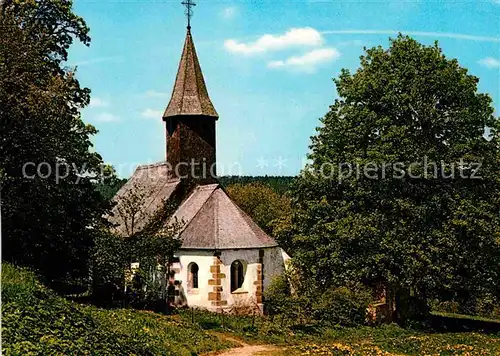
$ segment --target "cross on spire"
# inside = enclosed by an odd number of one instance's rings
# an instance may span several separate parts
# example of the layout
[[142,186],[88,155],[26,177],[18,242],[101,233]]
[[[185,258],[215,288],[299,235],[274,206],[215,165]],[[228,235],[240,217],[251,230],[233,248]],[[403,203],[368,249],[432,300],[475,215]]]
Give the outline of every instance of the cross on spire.
[[193,12],[192,7],[196,6],[196,3],[192,0],[186,0],[182,1],[182,6],[183,4],[186,8],[185,13],[187,17],[188,21],[188,25],[187,28],[189,29],[191,28],[190,23],[191,17],[193,16]]

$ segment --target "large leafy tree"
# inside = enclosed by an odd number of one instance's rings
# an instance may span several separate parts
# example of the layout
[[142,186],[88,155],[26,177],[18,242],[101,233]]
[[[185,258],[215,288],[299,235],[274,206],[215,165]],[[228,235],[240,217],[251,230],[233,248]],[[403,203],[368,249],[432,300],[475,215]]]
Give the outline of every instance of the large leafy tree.
[[64,66],[70,46],[75,39],[89,45],[88,28],[83,20],[72,12],[72,2],[67,0],[8,0],[0,3],[0,119],[0,172],[2,215],[2,251],[4,259],[36,268],[51,282],[72,281],[87,276],[89,254],[93,241],[93,231],[99,223],[105,207],[101,196],[94,187],[94,183],[103,179],[101,157],[91,149],[90,137],[98,131],[81,120],[79,110],[88,104],[90,91],[80,86],[73,70]]
[[454,59],[445,58],[438,45],[425,46],[408,37],[401,35],[391,41],[388,49],[378,47],[366,50],[358,70],[354,74],[345,69],[335,81],[339,97],[330,108],[312,140],[310,157],[311,163],[296,181],[293,194],[293,227],[287,233],[292,242],[295,260],[303,274],[314,279],[320,288],[360,281],[373,286],[382,286],[393,295],[413,294],[423,300],[432,297],[469,300],[478,295],[499,296],[500,267],[499,168],[499,120],[494,116],[491,97],[477,92],[478,78],[473,76]]
[[277,229],[278,225],[288,219],[291,213],[290,198],[286,195],[281,195],[274,191],[269,185],[258,182],[250,183],[237,183],[230,185],[226,188],[229,195],[261,228],[269,234],[273,234],[274,230]]

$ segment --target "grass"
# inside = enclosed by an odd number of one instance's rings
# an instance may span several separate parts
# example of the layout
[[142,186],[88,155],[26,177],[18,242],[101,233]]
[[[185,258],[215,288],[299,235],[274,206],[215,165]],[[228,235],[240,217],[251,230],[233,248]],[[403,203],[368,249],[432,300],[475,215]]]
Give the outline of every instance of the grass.
[[[276,351],[272,354],[285,355],[323,354],[328,355],[500,355],[500,336],[473,332],[451,333],[431,332],[404,329],[394,324],[375,327],[337,328],[324,328],[313,325],[292,326],[286,323],[281,327],[281,319],[272,322],[265,318],[240,317],[227,315],[221,315],[200,311],[195,311],[194,318],[195,323],[206,329],[238,336],[248,343],[263,343],[281,346],[282,351]],[[191,312],[181,312],[180,317],[187,322],[192,318]]]
[[234,347],[234,343],[209,334],[199,325],[186,322],[177,317],[169,317],[147,312],[128,309],[106,310],[91,306],[77,304],[60,297],[40,283],[32,272],[14,267],[8,264],[2,264],[2,346],[4,355],[73,355],[192,355]]
[[80,304],[64,299],[42,285],[33,273],[7,264],[2,264],[2,346],[4,355],[117,355],[193,355],[222,350],[237,345],[225,337],[240,339],[250,344],[271,344],[279,346],[272,354],[289,356],[309,354],[328,355],[500,355],[500,335],[471,332],[452,333],[448,332],[428,332],[404,329],[396,325],[385,325],[377,327],[337,328],[323,328],[316,325],[295,325],[290,321],[257,317],[222,315],[198,310],[192,315],[191,310],[182,310],[178,315],[166,316],[150,312],[127,309],[108,310]]
[[433,316],[434,315],[451,318],[460,319],[464,319],[471,320],[488,322],[495,323],[500,323],[500,320],[486,317],[478,316],[466,315],[454,313],[440,312],[432,312]]

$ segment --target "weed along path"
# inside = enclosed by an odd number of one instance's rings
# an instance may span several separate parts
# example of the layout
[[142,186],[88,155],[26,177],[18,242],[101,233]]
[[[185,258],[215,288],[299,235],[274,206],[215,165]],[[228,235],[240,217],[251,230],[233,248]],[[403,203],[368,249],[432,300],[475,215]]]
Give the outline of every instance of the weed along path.
[[229,356],[256,356],[273,355],[273,351],[277,351],[281,350],[278,347],[270,345],[251,345],[244,342],[240,339],[229,336],[222,333],[211,333],[221,338],[222,338],[235,343],[240,344],[240,346],[235,348],[230,349],[217,354],[211,353],[206,355]]

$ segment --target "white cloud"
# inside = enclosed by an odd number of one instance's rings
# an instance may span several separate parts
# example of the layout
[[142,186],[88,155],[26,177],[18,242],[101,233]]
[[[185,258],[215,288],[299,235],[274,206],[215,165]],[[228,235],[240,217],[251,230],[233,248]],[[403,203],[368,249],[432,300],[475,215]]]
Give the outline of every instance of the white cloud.
[[95,121],[102,122],[115,122],[120,120],[120,118],[115,115],[112,114],[107,112],[102,112],[104,113],[101,113],[96,116],[95,117]]
[[233,6],[228,7],[224,8],[221,14],[221,16],[225,19],[230,19],[234,18],[237,13],[237,8]]
[[262,36],[254,42],[245,43],[230,39],[225,41],[224,45],[227,50],[231,52],[245,54],[266,53],[264,52],[275,50],[281,50],[287,48],[305,46],[319,46],[323,44],[323,39],[320,33],[316,30],[310,27],[303,28],[293,28],[282,35],[274,35],[266,34]]
[[109,102],[106,101],[97,97],[91,97],[89,105],[89,108],[105,107],[109,105]]
[[396,30],[330,30],[328,31],[323,31],[320,33],[326,35],[331,34],[350,35],[354,34],[369,35],[396,35],[399,33],[406,35],[427,37],[438,38],[449,38],[463,40],[479,41],[490,42],[500,42],[500,37],[479,36],[466,34],[457,33],[437,32],[414,31]]
[[169,94],[164,92],[160,92],[153,90],[149,90],[144,94],[148,97],[161,98],[167,98],[171,95]]
[[149,108],[145,110],[141,113],[141,117],[153,119],[157,119],[161,118],[163,113],[159,110],[154,110]]
[[322,48],[313,50],[303,55],[299,56],[292,56],[285,60],[278,60],[269,62],[268,65],[269,68],[290,68],[297,69],[309,72],[314,72],[316,65],[317,65],[338,59],[340,57],[340,53],[337,49],[333,48]]
[[479,64],[485,67],[490,68],[500,68],[500,60],[491,57],[487,57],[478,61]]

